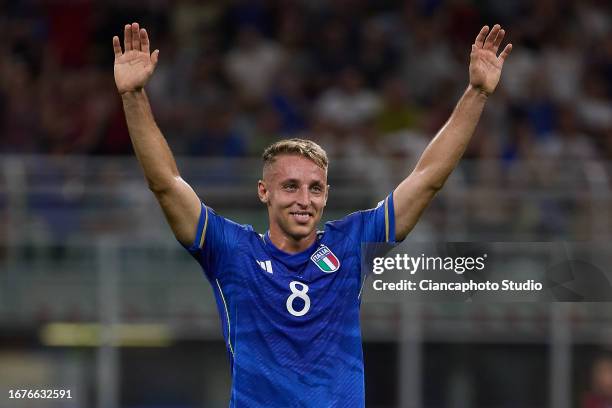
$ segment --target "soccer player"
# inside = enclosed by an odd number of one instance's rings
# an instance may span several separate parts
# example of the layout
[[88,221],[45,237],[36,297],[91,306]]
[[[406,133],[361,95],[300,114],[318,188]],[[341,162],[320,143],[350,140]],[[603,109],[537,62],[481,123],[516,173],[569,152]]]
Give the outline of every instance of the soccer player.
[[471,138],[487,99],[497,86],[503,65],[512,48],[509,44],[497,55],[504,33],[500,26],[482,28],[472,46],[469,68],[469,84],[449,119],[426,149],[412,173],[375,208],[351,214],[340,220],[326,223],[323,231],[316,231],[328,198],[327,172],[328,160],[323,149],[311,141],[298,139],[282,140],[268,147],[263,154],[263,175],[257,186],[258,197],[268,208],[269,231],[260,235],[248,225],[239,225],[219,215],[204,203],[181,177],[170,149],[155,122],[144,89],[158,62],[159,50],[150,53],[148,33],[136,23],[125,26],[123,52],[118,37],[113,37],[115,82],[122,99],[131,140],[149,186],[157,199],[174,234],[200,264],[213,288],[229,357],[232,376],[230,407],[364,407],[364,374],[359,321],[360,296],[363,283],[360,267],[361,242],[393,242],[402,240],[414,226],[423,211],[455,167]]

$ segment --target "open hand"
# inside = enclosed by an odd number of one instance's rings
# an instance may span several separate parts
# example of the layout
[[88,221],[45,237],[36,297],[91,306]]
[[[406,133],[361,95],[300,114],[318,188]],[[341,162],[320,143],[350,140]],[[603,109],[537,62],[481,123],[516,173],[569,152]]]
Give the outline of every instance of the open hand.
[[484,93],[490,95],[495,89],[499,81],[504,62],[512,50],[512,44],[507,44],[499,56],[496,55],[506,32],[497,24],[489,31],[488,25],[482,28],[477,36],[470,55],[470,64],[469,69],[470,85]]
[[157,64],[158,60],[159,50],[155,50],[151,55],[149,52],[149,41],[147,33],[145,29],[140,29],[138,23],[132,23],[124,26],[124,48],[125,52],[122,51],[118,36],[113,36],[113,46],[115,58],[114,65],[114,75],[117,88],[120,94],[139,90],[143,88],[152,74]]

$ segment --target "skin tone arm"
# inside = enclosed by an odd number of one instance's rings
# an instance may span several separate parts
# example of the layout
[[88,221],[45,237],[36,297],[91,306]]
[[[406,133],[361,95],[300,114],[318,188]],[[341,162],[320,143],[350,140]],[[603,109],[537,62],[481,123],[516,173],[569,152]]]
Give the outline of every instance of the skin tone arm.
[[175,161],[169,146],[155,122],[144,88],[153,73],[158,61],[159,51],[149,52],[149,41],[147,32],[139,27],[138,23],[124,26],[124,52],[117,36],[113,37],[113,46],[115,58],[114,67],[114,75],[117,88],[122,99],[127,125],[134,150],[145,175],[149,187],[156,197],[172,230],[179,241],[185,245],[191,245],[195,239],[196,227],[201,207],[199,198],[191,187],[181,178]]
[[512,50],[512,45],[508,44],[498,57],[497,53],[505,33],[498,24],[489,31],[489,26],[484,26],[476,38],[470,55],[469,76],[470,80],[468,87],[459,101],[449,119],[426,148],[413,171],[393,192],[396,228],[396,240],[401,240],[412,230],[422,213],[457,165],[465,150],[473,134],[487,100],[498,84],[504,62]]

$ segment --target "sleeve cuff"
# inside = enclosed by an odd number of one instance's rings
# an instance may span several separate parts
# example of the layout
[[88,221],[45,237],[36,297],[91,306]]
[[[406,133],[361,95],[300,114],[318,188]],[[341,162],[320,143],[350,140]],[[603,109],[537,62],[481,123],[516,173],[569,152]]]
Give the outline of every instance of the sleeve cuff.
[[393,190],[387,197],[384,204],[385,218],[385,243],[395,243],[395,220],[393,200]]
[[188,249],[192,252],[200,250],[204,248],[209,215],[207,206],[201,203],[201,211],[198,222],[197,226],[196,235],[193,243]]

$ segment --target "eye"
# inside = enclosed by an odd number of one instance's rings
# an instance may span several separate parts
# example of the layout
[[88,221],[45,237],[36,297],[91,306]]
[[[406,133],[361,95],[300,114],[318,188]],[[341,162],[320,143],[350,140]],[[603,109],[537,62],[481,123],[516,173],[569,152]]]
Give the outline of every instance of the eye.
[[297,185],[293,183],[290,183],[283,185],[283,189],[289,191],[293,191],[297,190]]
[[321,186],[317,185],[311,187],[311,191],[314,193],[321,193],[323,192],[323,188]]

